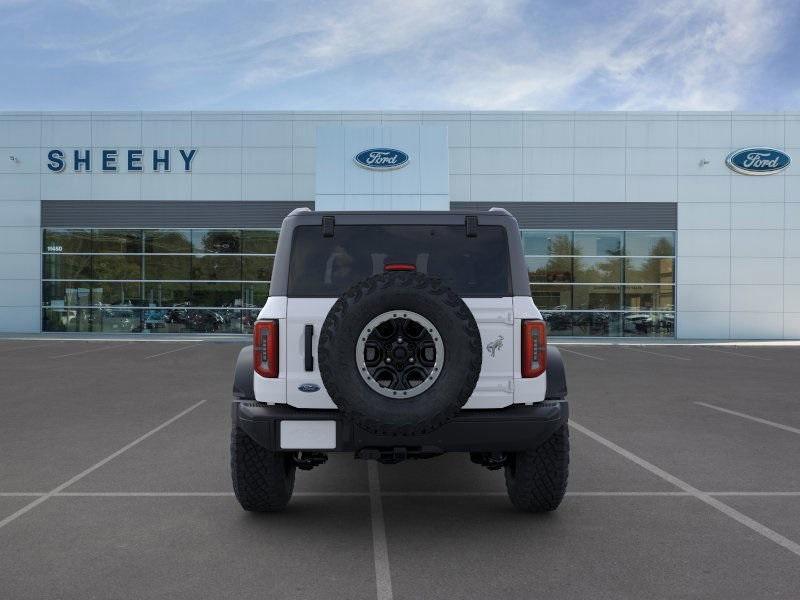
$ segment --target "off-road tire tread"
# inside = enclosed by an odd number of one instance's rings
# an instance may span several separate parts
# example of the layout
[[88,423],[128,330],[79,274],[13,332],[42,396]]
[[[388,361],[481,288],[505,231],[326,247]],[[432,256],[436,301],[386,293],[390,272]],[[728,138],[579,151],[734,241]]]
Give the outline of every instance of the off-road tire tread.
[[258,512],[275,512],[285,509],[293,494],[295,467],[291,465],[288,476],[285,467],[285,461],[290,460],[287,453],[269,451],[258,444],[239,428],[234,426],[231,432],[230,454],[232,483],[235,495],[244,510]]
[[568,479],[570,446],[568,425],[565,424],[536,449],[515,453],[509,458],[516,464],[505,466],[505,476],[508,495],[513,505],[518,509],[531,512],[543,512],[555,510],[560,504],[566,492]]
[[[322,326],[318,348],[318,357],[320,374],[328,394],[346,418],[369,432],[379,435],[397,435],[412,436],[423,435],[435,430],[454,418],[473,392],[481,372],[482,360],[482,346],[479,329],[470,310],[461,298],[438,278],[414,272],[385,273],[372,276],[353,285],[334,304]],[[354,410],[336,384],[331,365],[329,344],[337,335],[342,320],[362,298],[391,287],[404,290],[412,289],[420,294],[440,297],[452,310],[459,320],[468,339],[468,346],[472,349],[468,372],[454,396],[460,402],[451,404],[434,416],[420,420],[409,414],[409,420],[403,423],[387,424],[359,411]]]

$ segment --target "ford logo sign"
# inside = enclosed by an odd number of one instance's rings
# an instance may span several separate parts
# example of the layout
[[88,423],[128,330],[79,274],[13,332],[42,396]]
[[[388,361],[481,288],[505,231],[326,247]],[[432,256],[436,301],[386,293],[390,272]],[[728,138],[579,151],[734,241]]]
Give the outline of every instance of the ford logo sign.
[[320,390],[320,386],[316,384],[310,383],[305,383],[298,386],[298,390],[302,392],[310,393],[312,392],[316,392]]
[[779,172],[785,169],[790,165],[791,161],[790,157],[782,151],[776,149],[755,147],[737,150],[728,155],[726,159],[726,163],[729,168],[739,173],[749,175],[767,175]]
[[401,168],[407,164],[409,160],[408,154],[400,150],[389,148],[372,148],[361,151],[354,156],[354,161],[360,166],[367,169],[378,170],[389,170]]

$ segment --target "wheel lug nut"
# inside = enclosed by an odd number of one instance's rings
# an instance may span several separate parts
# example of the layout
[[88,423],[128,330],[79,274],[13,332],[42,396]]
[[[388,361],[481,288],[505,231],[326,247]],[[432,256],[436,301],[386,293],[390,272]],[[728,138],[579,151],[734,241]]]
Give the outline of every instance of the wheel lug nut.
[[410,359],[409,357],[409,362],[413,363],[414,362],[414,358],[412,356]]
[[400,337],[397,338],[397,343],[402,343],[403,341],[404,340]]
[[386,363],[391,363],[391,358],[388,358],[388,356],[385,360]]

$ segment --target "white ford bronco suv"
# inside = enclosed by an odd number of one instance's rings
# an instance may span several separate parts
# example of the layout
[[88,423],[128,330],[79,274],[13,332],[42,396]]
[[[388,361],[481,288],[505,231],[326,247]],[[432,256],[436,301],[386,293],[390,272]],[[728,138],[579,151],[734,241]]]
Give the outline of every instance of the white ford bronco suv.
[[231,466],[234,493],[245,511],[275,511],[285,508],[292,494],[296,469],[310,469],[325,462],[329,452],[351,452],[358,458],[393,463],[412,458],[429,458],[448,452],[469,452],[473,462],[492,469],[504,468],[508,494],[515,507],[533,512],[557,509],[566,491],[569,457],[568,412],[564,366],[557,348],[547,346],[545,324],[531,297],[519,229],[515,218],[502,208],[481,212],[316,212],[298,208],[283,221],[276,252],[269,297],[254,326],[253,345],[242,349],[236,365],[232,411]]

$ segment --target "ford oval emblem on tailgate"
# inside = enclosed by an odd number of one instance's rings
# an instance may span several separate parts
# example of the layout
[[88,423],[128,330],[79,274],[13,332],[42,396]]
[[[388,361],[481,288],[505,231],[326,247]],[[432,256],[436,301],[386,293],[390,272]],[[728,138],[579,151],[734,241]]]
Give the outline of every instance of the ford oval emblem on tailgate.
[[320,390],[320,386],[312,383],[305,383],[298,386],[298,390],[302,392],[310,393],[312,392],[316,392]]

